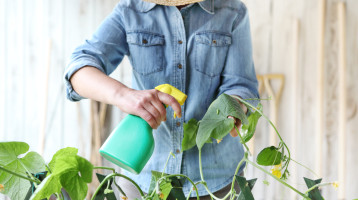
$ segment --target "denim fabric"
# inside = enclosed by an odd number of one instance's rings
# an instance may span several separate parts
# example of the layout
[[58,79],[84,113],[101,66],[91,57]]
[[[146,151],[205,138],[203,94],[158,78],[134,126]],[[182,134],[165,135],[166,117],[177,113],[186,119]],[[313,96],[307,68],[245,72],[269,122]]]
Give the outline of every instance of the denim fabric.
[[[150,182],[151,170],[162,171],[170,150],[176,154],[175,158],[171,158],[165,172],[171,174],[181,173],[186,174],[195,182],[200,180],[198,157],[198,151],[196,147],[184,152],[180,152],[183,135],[183,123],[193,118],[200,120],[213,100],[223,93],[240,96],[245,99],[258,97],[257,84],[252,55],[252,49],[248,14],[245,5],[238,0],[208,0],[186,6],[179,11],[176,7],[158,5],[140,0],[121,0],[110,15],[103,22],[92,37],[74,51],[65,74],[68,98],[74,102],[83,98],[73,90],[69,80],[71,75],[82,67],[87,65],[95,67],[108,75],[112,73],[126,54],[129,58],[133,69],[132,88],[140,90],[151,89],[160,84],[169,83],[188,95],[186,102],[182,107],[182,118],[173,118],[173,112],[172,108],[167,109],[167,121],[162,123],[158,129],[153,132],[156,144],[154,154],[140,175],[127,174],[132,178],[147,192]],[[238,162],[242,159],[244,152],[238,138],[233,138],[229,135],[219,144],[215,141],[211,144],[204,145],[202,152],[202,163],[204,176],[210,191],[215,192],[228,185],[231,181]],[[187,182],[183,189],[186,194],[190,191],[191,186]],[[199,195],[208,194],[203,187],[199,185]],[[196,196],[195,192],[190,196]]]

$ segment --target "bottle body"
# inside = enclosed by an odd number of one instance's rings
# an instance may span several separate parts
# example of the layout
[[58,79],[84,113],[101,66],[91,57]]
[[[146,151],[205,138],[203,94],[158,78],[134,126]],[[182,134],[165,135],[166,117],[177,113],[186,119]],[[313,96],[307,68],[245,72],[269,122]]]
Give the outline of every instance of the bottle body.
[[154,150],[154,145],[155,145],[153,136],[152,129],[148,123],[140,117],[128,114],[122,121],[112,132],[100,149],[99,151],[102,156],[111,162],[128,171],[136,174],[140,173],[150,158]]

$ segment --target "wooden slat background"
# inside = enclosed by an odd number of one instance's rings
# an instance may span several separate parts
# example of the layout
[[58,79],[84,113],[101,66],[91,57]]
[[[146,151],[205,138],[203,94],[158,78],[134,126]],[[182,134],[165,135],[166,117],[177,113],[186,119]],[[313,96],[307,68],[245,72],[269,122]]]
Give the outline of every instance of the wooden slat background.
[[[63,147],[72,146],[80,149],[80,154],[89,158],[91,137],[89,100],[85,100],[78,103],[66,101],[62,77],[68,58],[75,47],[89,37],[100,23],[112,10],[119,0],[0,0],[0,141],[24,141],[30,144],[32,150],[39,151],[39,134],[42,128],[41,123],[45,120],[46,139],[44,155],[47,162],[57,150]],[[316,153],[317,99],[317,77],[319,22],[319,0],[244,0],[250,12],[254,57],[257,74],[263,75],[273,73],[284,74],[286,80],[281,103],[279,109],[277,126],[287,144],[295,147],[292,151],[295,159],[315,170]],[[338,78],[338,33],[337,0],[327,0],[325,24],[325,58],[323,115],[324,119],[322,158],[323,164],[323,181],[338,181],[338,107],[339,103]],[[356,143],[358,139],[358,79],[358,0],[346,0],[347,38],[347,70],[346,74],[347,96],[347,110],[346,123],[347,129],[345,199],[358,198],[358,180],[358,172],[356,168],[358,161]],[[253,191],[256,199],[262,200],[299,199],[296,195],[279,185],[256,169],[249,167],[245,176],[259,178]],[[255,156],[263,148],[269,145],[269,133],[268,124],[261,119],[255,138]],[[304,191],[306,190],[302,177],[316,178],[305,169],[292,163],[292,178],[288,182]],[[112,76],[130,85],[131,70],[126,59]],[[109,131],[125,115],[111,107]],[[51,62],[49,71],[48,96],[45,95],[47,58],[50,40],[53,44],[50,53]],[[324,187],[322,191],[326,199],[338,200],[338,192],[331,187]],[[299,22],[298,46],[297,50],[298,62],[294,64],[295,42],[295,24]],[[264,111],[269,115],[270,102],[264,101]],[[48,102],[47,116],[44,120],[44,106],[47,98]],[[266,179],[271,183],[268,187],[261,182]],[[262,97],[267,98],[267,92],[263,91]],[[277,83],[271,83],[277,90]]]

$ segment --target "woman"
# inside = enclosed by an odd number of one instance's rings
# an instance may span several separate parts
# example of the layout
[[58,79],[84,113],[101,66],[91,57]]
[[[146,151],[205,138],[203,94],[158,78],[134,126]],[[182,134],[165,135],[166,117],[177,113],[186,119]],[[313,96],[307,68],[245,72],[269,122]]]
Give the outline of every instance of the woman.
[[[121,0],[113,11],[104,21],[94,34],[92,38],[76,49],[72,56],[71,61],[65,74],[68,98],[73,101],[77,101],[83,98],[88,98],[114,105],[124,112],[142,117],[153,128],[156,145],[153,155],[139,176],[123,172],[137,182],[144,191],[148,192],[152,170],[161,171],[171,150],[176,154],[174,158],[170,159],[165,173],[172,174],[182,173],[188,176],[195,182],[200,181],[197,147],[184,152],[181,151],[181,143],[183,136],[183,128],[182,124],[192,118],[199,120],[203,117],[210,103],[222,93],[239,96],[245,98],[258,98],[257,83],[252,56],[251,40],[248,13],[243,3],[238,0],[154,0],[150,2],[139,0]],[[244,151],[238,137],[227,136],[220,144],[215,143],[203,145],[202,158],[203,171],[208,188],[221,198],[230,190],[230,184],[238,162],[242,159]],[[118,65],[126,54],[129,58],[133,67],[132,88],[126,86],[108,76]],[[188,95],[188,99],[182,107],[173,97],[152,89],[156,86],[165,83],[169,83]],[[131,200],[140,195],[125,182],[121,185]],[[200,199],[210,199],[204,187],[198,186]],[[184,194],[188,194],[191,187],[190,183],[186,182],[183,188]],[[170,105],[173,109],[165,109],[162,103]],[[172,118],[174,111],[178,114],[179,118]],[[230,135],[237,136],[233,129]],[[236,124],[240,126],[240,121],[236,119]],[[191,196],[196,196],[194,191]]]

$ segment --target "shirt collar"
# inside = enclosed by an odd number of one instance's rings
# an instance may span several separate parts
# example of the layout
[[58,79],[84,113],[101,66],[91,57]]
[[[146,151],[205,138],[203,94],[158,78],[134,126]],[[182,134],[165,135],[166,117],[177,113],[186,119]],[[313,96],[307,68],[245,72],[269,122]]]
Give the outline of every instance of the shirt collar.
[[[201,8],[210,14],[214,14],[214,1],[216,0],[205,0],[197,3],[201,6]],[[138,8],[139,8],[141,12],[147,12],[154,8],[157,4],[149,2],[143,1],[144,0],[140,1],[142,5],[139,5]]]
[[202,9],[209,13],[209,14],[213,14],[215,13],[214,10],[214,1],[216,0],[204,0],[206,1],[202,1],[198,3]]

